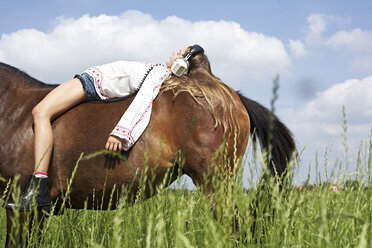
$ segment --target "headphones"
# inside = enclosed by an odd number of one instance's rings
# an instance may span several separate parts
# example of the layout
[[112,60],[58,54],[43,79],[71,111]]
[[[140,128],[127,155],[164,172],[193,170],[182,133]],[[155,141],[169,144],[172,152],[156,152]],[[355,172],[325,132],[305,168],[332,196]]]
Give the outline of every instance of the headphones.
[[200,46],[196,44],[192,46],[190,50],[186,55],[185,57],[179,58],[174,61],[172,66],[171,67],[171,71],[174,75],[179,76],[186,75],[188,74],[190,65],[188,60],[193,56],[200,53],[204,53],[204,49]]

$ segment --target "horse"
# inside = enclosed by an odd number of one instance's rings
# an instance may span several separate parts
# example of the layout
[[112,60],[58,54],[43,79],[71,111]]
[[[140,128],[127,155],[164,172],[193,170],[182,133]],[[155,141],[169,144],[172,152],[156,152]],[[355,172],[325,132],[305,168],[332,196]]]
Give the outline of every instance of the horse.
[[[225,99],[227,106],[219,106],[216,111],[229,111],[231,115],[225,115],[227,126],[216,122],[216,117],[211,113],[209,104],[205,97],[196,96],[186,90],[178,91],[162,89],[154,101],[150,123],[143,134],[130,150],[121,152],[122,159],[102,154],[87,160],[81,160],[77,170],[75,166],[82,153],[89,154],[102,150],[110,132],[132,101],[133,97],[107,103],[97,102],[87,102],[79,104],[54,119],[52,123],[55,140],[48,173],[48,183],[55,211],[62,206],[61,196],[68,188],[68,180],[74,172],[74,180],[70,188],[69,201],[65,203],[68,208],[79,209],[86,208],[95,210],[99,205],[101,209],[115,209],[117,198],[110,199],[108,192],[114,191],[119,192],[125,189],[135,195],[139,190],[142,173],[153,173],[154,178],[146,189],[145,197],[150,197],[156,193],[155,188],[166,181],[166,187],[182,175],[188,175],[196,186],[205,187],[208,195],[213,195],[214,158],[222,143],[230,144],[226,150],[225,170],[238,170],[232,161],[234,157],[242,159],[250,136],[254,133],[253,142],[259,141],[263,149],[271,145],[271,155],[269,165],[271,171],[281,175],[285,173],[287,164],[295,150],[295,145],[291,132],[275,115],[270,124],[270,110],[227,86],[231,96]],[[19,175],[19,184],[23,185],[35,167],[32,162],[34,156],[32,108],[46,96],[56,85],[46,84],[32,77],[20,70],[4,63],[0,63],[0,178],[0,194],[2,195],[9,181]],[[10,225],[8,225],[6,246],[9,240]],[[7,210],[8,221],[12,211]],[[147,164],[149,170],[145,170],[144,164]]]

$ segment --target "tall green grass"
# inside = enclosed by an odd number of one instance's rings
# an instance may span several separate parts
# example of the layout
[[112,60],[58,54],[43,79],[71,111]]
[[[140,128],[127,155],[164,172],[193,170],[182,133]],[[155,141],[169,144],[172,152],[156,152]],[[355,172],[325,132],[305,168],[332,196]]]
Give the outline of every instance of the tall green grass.
[[[260,194],[261,186],[251,182],[249,190],[242,188],[241,169],[235,182],[215,180],[216,191],[215,196],[216,211],[211,211],[211,198],[201,190],[190,191],[181,186],[176,189],[166,189],[146,201],[139,194],[134,204],[122,203],[118,210],[96,211],[84,209],[80,210],[66,209],[62,216],[51,216],[45,220],[45,227],[42,232],[41,239],[37,239],[37,224],[29,234],[26,227],[23,231],[23,238],[28,240],[28,247],[225,247],[372,247],[372,190],[370,182],[372,141],[370,136],[368,141],[361,146],[356,161],[356,171],[349,175],[343,171],[333,175],[329,182],[344,185],[342,192],[331,192],[328,184],[300,189],[289,187],[280,192],[273,180],[269,180],[270,194],[265,198],[266,191]],[[5,209],[0,210],[0,247],[5,241]],[[262,166],[264,159],[257,154],[248,166]],[[233,233],[232,221],[236,213],[240,228]],[[257,197],[269,204],[255,204]],[[353,184],[344,184],[351,177],[357,181]],[[256,211],[256,219],[253,218],[253,211]],[[255,232],[251,230],[255,223]],[[350,159],[343,158],[344,163]],[[317,167],[322,171],[321,165]]]

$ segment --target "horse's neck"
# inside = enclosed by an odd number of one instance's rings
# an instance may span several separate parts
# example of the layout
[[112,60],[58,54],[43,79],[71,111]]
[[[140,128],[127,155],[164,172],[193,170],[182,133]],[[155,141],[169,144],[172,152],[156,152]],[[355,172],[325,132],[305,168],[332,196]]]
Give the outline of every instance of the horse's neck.
[[40,101],[54,86],[44,84],[21,71],[14,67],[1,63],[0,64],[0,104],[2,105],[0,108],[0,116],[7,116],[13,111],[20,112],[23,108],[25,112],[28,111]]
[[49,91],[55,86],[51,85],[45,84],[33,78],[24,72],[19,69],[3,63],[0,63],[0,97],[8,93],[13,94],[17,94],[22,95],[22,92],[26,94],[31,92],[34,93],[39,92]]

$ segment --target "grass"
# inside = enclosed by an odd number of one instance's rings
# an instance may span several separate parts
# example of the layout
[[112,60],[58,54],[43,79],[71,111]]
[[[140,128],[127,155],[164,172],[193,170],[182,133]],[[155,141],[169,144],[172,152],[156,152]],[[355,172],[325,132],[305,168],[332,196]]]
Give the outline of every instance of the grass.
[[[181,190],[167,190],[143,203],[113,211],[67,210],[64,215],[51,217],[47,219],[46,227],[42,236],[41,247],[251,247],[256,247],[257,242],[262,247],[371,247],[372,241],[371,218],[372,208],[371,201],[372,189],[351,190],[346,188],[343,192],[335,193],[330,191],[326,188],[318,188],[310,190],[291,190],[284,200],[281,196],[274,196],[275,215],[270,222],[262,217],[257,219],[264,226],[265,231],[255,237],[250,232],[253,220],[251,213],[249,209],[254,192],[242,193],[237,196],[239,211],[240,230],[234,238],[230,236],[230,223],[217,222],[209,208],[209,199],[200,193]],[[4,211],[1,211],[2,243],[5,235]],[[34,238],[30,237],[30,246],[38,247]]]
[[[357,161],[359,170],[352,174],[359,180],[352,183],[345,183],[351,176],[344,173],[332,177],[332,181],[345,186],[342,192],[331,192],[327,183],[323,183],[316,187],[305,186],[302,190],[290,187],[280,193],[273,181],[269,182],[271,193],[269,197],[264,193],[260,195],[260,186],[252,184],[249,190],[242,189],[241,174],[234,184],[234,188],[229,195],[228,184],[220,185],[216,193],[216,204],[222,206],[216,210],[217,220],[211,210],[211,199],[201,191],[191,191],[184,189],[166,189],[148,200],[139,200],[132,205],[125,204],[117,210],[102,211],[66,209],[63,215],[50,217],[46,220],[41,241],[41,247],[215,247],[362,247],[372,247],[372,190],[370,186],[371,152],[371,140],[365,147],[365,151],[360,151]],[[0,209],[0,247],[5,241],[5,209]],[[235,204],[239,207],[238,218],[240,228],[233,236],[231,225],[235,210]],[[35,232],[28,234],[24,229],[24,235],[28,235],[29,247],[39,247]],[[271,208],[267,211],[263,203],[257,206],[253,204],[258,197],[262,197],[260,201],[270,201]],[[252,226],[255,221],[252,214],[253,209],[257,211],[256,232],[252,233]]]

